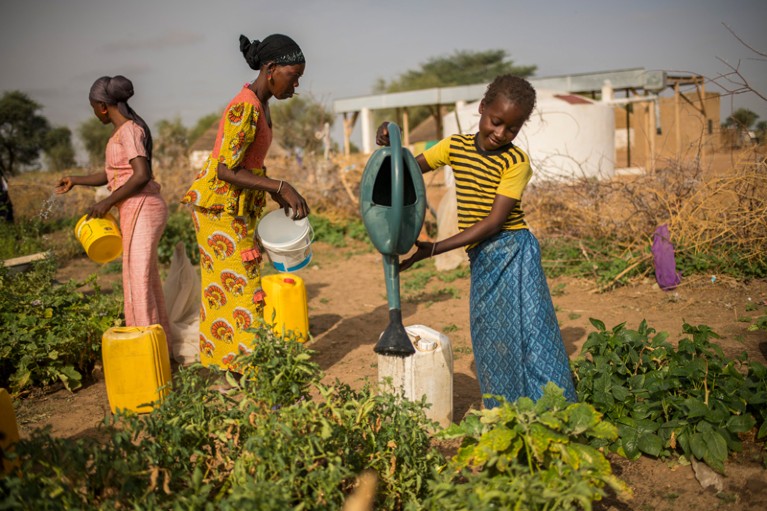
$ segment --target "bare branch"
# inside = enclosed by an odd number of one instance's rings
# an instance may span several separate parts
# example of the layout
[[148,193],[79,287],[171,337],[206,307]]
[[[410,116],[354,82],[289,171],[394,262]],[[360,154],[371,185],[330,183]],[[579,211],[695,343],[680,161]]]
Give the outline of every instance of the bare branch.
[[726,23],[722,23],[727,30],[744,46],[749,49],[753,52],[763,57],[767,57],[767,53],[757,50],[748,44],[731,29]]

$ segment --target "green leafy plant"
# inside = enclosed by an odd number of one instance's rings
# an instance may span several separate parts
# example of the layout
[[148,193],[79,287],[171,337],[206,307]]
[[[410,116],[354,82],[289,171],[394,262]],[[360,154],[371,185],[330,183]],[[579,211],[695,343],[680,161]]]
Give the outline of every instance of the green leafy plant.
[[332,220],[321,215],[316,215],[312,214],[309,218],[314,234],[315,241],[321,241],[329,244],[335,247],[345,247],[347,243],[346,239],[349,238],[360,241],[368,241],[368,237],[367,232],[361,220],[357,219],[341,222]]
[[472,412],[460,425],[450,427],[438,436],[445,439],[462,438],[461,447],[441,476],[431,483],[429,497],[420,505],[411,508],[427,510],[490,509],[561,510],[591,509],[591,503],[605,496],[605,488],[610,488],[622,498],[630,498],[631,492],[628,486],[614,475],[609,462],[599,450],[589,445],[589,441],[611,441],[617,438],[617,429],[601,419],[601,415],[591,405],[584,403],[568,403],[557,385],[549,382],[542,398],[535,402],[528,398],[522,398],[511,404],[498,397],[501,406],[492,409]]
[[[618,426],[619,438],[614,442],[599,444],[633,460],[644,454],[662,458],[676,452],[701,460],[722,473],[729,452],[741,450],[740,434],[750,431],[757,423],[755,416],[764,422],[763,408],[767,400],[767,368],[756,362],[748,362],[745,355],[735,360],[725,357],[720,347],[710,341],[719,336],[705,325],[695,327],[685,323],[683,329],[690,337],[681,339],[676,348],[669,343],[665,333],[657,333],[643,321],[637,330],[629,330],[622,323],[609,331],[601,321],[590,319],[597,331],[590,334],[574,367],[574,372],[579,399],[591,403],[609,420]],[[763,423],[758,433],[763,437],[766,432]]]
[[89,375],[100,355],[101,337],[104,331],[119,321],[122,304],[121,297],[103,293],[97,284],[95,274],[83,282],[70,281],[64,285],[54,282],[55,262],[48,260],[35,264],[31,270],[24,273],[12,273],[0,267],[0,323],[4,324],[0,332],[0,386],[19,392],[32,386],[49,384],[60,381],[70,390],[80,387],[84,376]]
[[[0,489],[10,508],[43,509],[184,509],[339,510],[354,485],[357,474],[370,469],[378,474],[376,509],[402,510],[406,504],[423,498],[433,473],[444,465],[444,458],[431,446],[423,404],[404,401],[391,394],[376,395],[368,386],[359,391],[340,384],[329,386],[318,383],[322,375],[306,357],[311,354],[303,344],[274,336],[269,330],[256,333],[252,352],[237,359],[243,376],[229,379],[233,388],[224,394],[211,385],[225,374],[195,366],[180,369],[173,379],[171,392],[151,413],[140,416],[121,412],[106,423],[100,438],[55,439],[40,430],[16,446],[21,462],[20,472],[0,480]],[[275,358],[267,366],[255,366],[269,356]],[[267,348],[272,343],[281,347]]]

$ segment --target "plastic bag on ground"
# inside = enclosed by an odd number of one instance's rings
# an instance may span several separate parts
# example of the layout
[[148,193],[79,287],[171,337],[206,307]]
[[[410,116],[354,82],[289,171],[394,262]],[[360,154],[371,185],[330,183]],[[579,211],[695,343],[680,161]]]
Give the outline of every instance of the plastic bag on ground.
[[171,352],[171,357],[180,364],[186,365],[199,361],[199,317],[201,288],[200,275],[194,267],[186,253],[184,244],[180,241],[175,247],[168,274],[163,286],[165,300],[171,332],[169,333]]
[[674,248],[670,240],[668,225],[664,224],[656,228],[653,238],[652,251],[656,277],[656,280],[660,288],[664,290],[670,290],[676,288],[681,281],[681,275],[676,270]]

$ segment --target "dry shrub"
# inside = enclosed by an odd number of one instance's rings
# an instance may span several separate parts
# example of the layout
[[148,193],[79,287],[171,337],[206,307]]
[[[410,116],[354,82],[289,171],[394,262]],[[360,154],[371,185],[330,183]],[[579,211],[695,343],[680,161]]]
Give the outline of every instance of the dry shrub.
[[87,207],[96,202],[96,189],[89,187],[75,187],[68,193],[64,195],[56,195],[53,190],[63,176],[86,174],[82,169],[70,169],[62,172],[32,171],[24,172],[9,179],[9,194],[13,205],[15,217],[21,219],[58,220],[81,216]]
[[546,181],[532,185],[526,196],[525,208],[531,224],[544,236],[562,236],[578,238],[609,239],[625,250],[639,249],[646,254],[655,229],[662,224],[668,224],[672,240],[678,251],[685,251],[691,254],[709,254],[717,246],[724,246],[737,251],[740,259],[759,265],[767,264],[767,159],[762,151],[751,149],[735,155],[729,162],[722,158],[711,158],[715,165],[704,170],[699,161],[664,161],[654,173],[631,176],[617,176],[609,179],[582,178],[565,182]]
[[336,156],[326,160],[320,156],[311,155],[300,161],[294,158],[286,157],[272,159],[268,164],[269,176],[278,179],[284,179],[291,183],[305,198],[313,214],[320,214],[332,221],[343,222],[359,216],[358,193],[360,179],[366,158],[361,156],[352,158]]
[[[310,155],[300,160],[287,154],[268,156],[266,162],[269,178],[282,179],[292,184],[305,197],[313,214],[321,214],[331,220],[344,221],[354,217],[358,210],[356,197],[361,169],[357,172],[353,171],[359,166],[344,158],[333,158],[326,160],[318,156]],[[199,169],[183,168],[174,168],[155,171],[156,178],[162,186],[162,193],[169,205],[177,204],[187,191]],[[267,199],[267,210],[277,208],[276,203]]]
[[171,168],[153,168],[155,178],[161,186],[161,194],[171,209],[172,210],[180,204],[180,200],[188,190],[200,170],[193,168],[189,165],[184,166],[178,166]]

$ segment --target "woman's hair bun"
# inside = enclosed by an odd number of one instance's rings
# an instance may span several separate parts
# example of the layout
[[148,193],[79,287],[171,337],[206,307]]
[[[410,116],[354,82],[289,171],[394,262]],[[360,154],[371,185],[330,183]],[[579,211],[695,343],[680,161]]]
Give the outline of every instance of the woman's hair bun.
[[132,82],[127,78],[121,75],[116,75],[109,80],[107,84],[106,91],[109,97],[113,98],[115,102],[125,102],[134,95],[134,90]]
[[240,35],[240,50],[249,66],[252,70],[259,70],[261,65],[260,59],[257,54],[260,41],[256,40],[251,41],[245,35]]

